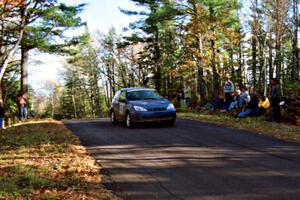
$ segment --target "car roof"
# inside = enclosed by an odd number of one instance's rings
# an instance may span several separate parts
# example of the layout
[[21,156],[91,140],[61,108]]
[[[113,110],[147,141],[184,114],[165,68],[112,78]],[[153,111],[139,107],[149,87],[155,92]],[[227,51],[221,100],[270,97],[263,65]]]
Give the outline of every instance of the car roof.
[[147,90],[156,90],[152,88],[140,87],[131,87],[129,88],[124,88],[120,90],[122,91],[131,92],[132,91]]

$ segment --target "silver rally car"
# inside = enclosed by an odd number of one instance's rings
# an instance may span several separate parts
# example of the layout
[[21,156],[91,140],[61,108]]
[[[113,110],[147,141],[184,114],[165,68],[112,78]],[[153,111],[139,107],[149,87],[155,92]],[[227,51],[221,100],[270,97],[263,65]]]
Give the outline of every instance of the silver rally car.
[[114,124],[120,121],[125,121],[126,127],[133,127],[136,123],[149,122],[166,122],[170,126],[174,125],[176,118],[176,110],[174,106],[170,101],[158,94],[155,89],[145,88],[135,87],[137,88],[125,88],[118,91],[115,95],[113,99],[112,104],[110,111],[110,115],[112,123]]

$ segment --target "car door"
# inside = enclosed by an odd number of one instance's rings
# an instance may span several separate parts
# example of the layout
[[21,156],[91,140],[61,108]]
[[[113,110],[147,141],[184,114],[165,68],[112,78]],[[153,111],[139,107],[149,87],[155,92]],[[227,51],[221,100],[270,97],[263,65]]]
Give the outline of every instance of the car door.
[[121,92],[119,90],[115,95],[112,101],[112,110],[114,111],[115,115],[116,118],[119,119],[119,113],[118,115],[119,111],[119,97]]
[[126,109],[126,91],[121,91],[119,98],[118,107],[118,112],[117,114],[119,119],[125,119]]

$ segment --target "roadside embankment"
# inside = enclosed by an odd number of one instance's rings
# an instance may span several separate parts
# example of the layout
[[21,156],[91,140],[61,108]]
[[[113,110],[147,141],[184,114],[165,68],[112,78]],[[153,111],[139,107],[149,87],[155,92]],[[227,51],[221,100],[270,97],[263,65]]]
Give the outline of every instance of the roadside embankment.
[[0,199],[120,199],[104,187],[102,182],[101,168],[96,163],[94,159],[88,155],[83,146],[80,145],[79,139],[72,134],[61,122],[55,121],[35,121],[21,124],[4,130],[0,130]]
[[267,122],[264,118],[260,117],[251,117],[240,119],[234,117],[226,114],[211,114],[203,112],[182,112],[178,113],[178,118],[196,120],[222,125],[229,127],[236,128],[253,132],[258,134],[265,135],[284,140],[296,142],[300,144],[300,127],[298,126],[287,124],[281,123]]

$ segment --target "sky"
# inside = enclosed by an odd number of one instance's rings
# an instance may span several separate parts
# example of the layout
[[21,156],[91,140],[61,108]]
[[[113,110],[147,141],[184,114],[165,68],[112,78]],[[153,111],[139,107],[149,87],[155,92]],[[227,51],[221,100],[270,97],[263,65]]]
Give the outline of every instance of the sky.
[[129,9],[127,10],[135,9],[135,7],[133,3],[129,0],[87,0],[88,5],[86,10],[82,16],[84,20],[88,22],[89,29],[92,31],[96,29],[103,30],[101,31],[107,32],[107,30],[113,26],[119,31],[121,31],[123,27],[126,27],[134,18],[127,16],[119,11],[119,8],[124,9]]
[[[128,26],[129,22],[135,21],[134,17],[125,15],[119,11],[119,8],[125,9],[132,10],[136,9],[134,3],[129,0],[73,0],[74,3],[83,2],[87,3],[85,10],[81,16],[83,20],[87,22],[90,32],[100,31],[106,34],[111,27],[116,27],[117,32],[121,34],[123,28]],[[43,53],[38,53],[34,51],[30,53],[29,74],[29,83],[34,89],[37,93],[44,94],[48,94],[46,87],[47,83],[51,82],[52,83],[59,80],[61,76],[60,76],[64,63],[65,63],[64,58],[56,55],[51,55]],[[66,2],[70,2],[70,0],[65,0]]]

